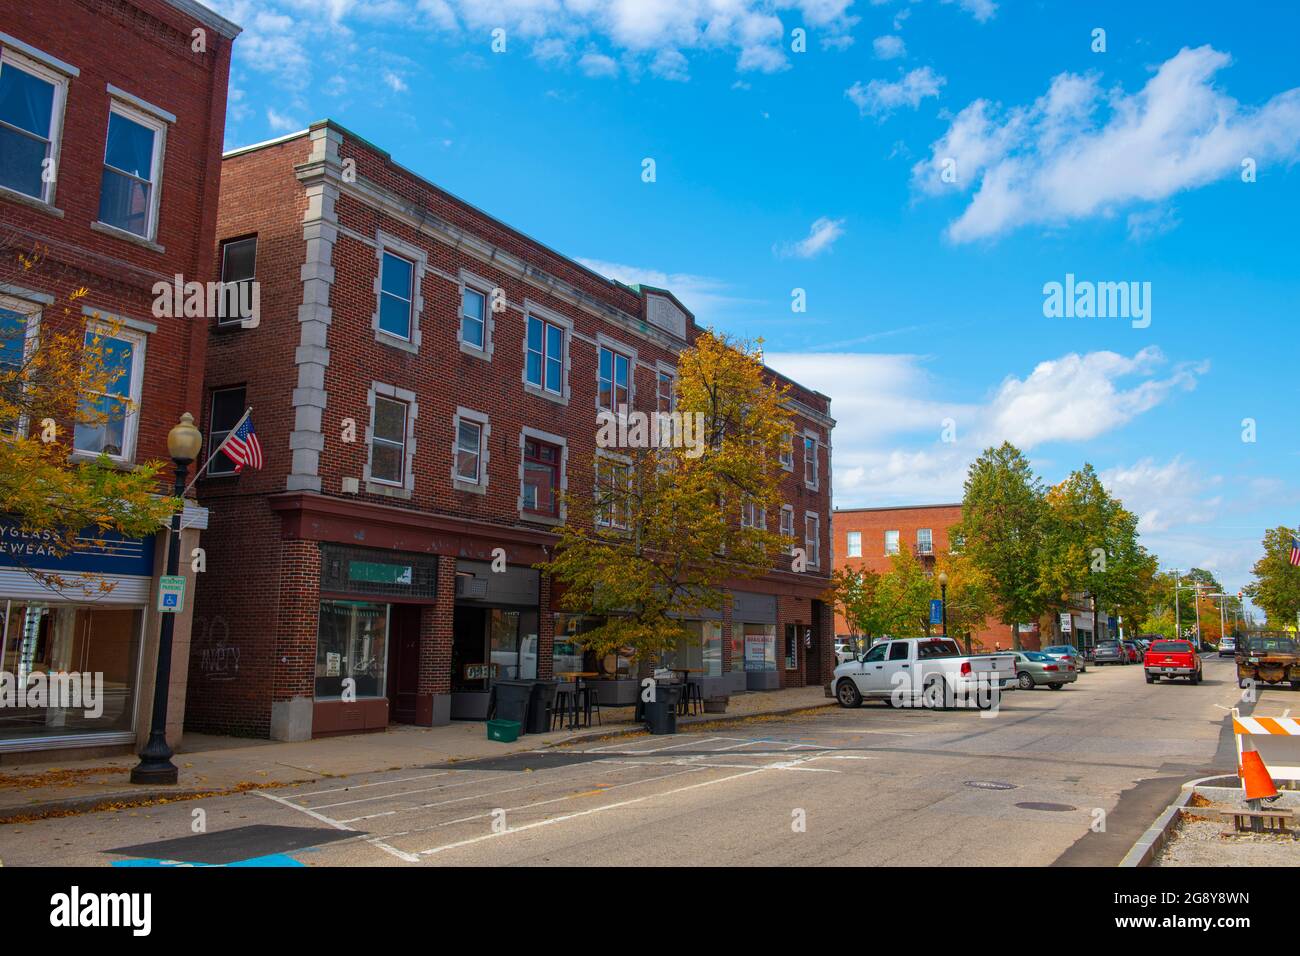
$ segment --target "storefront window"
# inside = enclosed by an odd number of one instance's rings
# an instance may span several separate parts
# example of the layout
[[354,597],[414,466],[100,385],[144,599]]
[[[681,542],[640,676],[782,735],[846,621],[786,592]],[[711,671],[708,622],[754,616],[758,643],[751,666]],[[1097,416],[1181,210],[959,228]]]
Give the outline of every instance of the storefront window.
[[537,675],[537,611],[491,609],[488,613],[488,625],[490,645],[490,660],[493,666],[493,677],[507,679],[535,679]]
[[387,648],[389,605],[369,602],[332,600],[321,602],[320,608],[315,681],[315,695],[317,699],[342,698],[345,679],[351,678],[355,683],[353,688],[357,698],[384,697],[386,692]]
[[722,674],[721,647],[722,636],[720,623],[712,621],[687,621],[682,623],[689,635],[681,638],[674,649],[663,655],[663,666],[689,668],[700,672],[703,676],[716,677]]
[[0,740],[53,737],[108,732],[133,731],[143,612],[140,608],[95,608],[4,600],[5,613],[0,662]]
[[776,671],[776,626],[771,624],[733,623],[732,645],[733,649],[733,670],[736,670],[736,649],[738,640],[742,648],[743,669],[747,671]]

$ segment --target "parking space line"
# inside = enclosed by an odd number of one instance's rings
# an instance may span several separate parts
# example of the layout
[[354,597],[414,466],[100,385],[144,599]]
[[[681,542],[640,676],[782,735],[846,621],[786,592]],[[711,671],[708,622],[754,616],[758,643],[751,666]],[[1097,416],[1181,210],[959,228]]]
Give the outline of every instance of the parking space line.
[[410,781],[445,775],[452,771],[440,771],[438,772],[384,781],[378,781],[362,784],[356,784],[345,787],[338,787],[318,790],[306,793],[301,793],[294,795],[301,798],[315,796],[328,793],[341,792]]

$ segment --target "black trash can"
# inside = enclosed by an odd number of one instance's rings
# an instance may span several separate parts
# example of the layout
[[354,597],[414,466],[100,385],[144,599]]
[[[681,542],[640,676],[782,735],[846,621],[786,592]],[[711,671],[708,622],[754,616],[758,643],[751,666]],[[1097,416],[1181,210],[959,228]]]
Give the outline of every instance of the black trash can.
[[676,712],[683,690],[682,684],[661,684],[656,687],[655,700],[642,704],[641,708],[645,724],[651,735],[676,734]]
[[518,722],[525,733],[528,720],[529,704],[535,681],[515,679],[501,679],[493,682],[489,696],[488,719],[493,718]]
[[557,682],[535,681],[533,685],[529,701],[528,718],[524,731],[531,734],[548,732],[550,728],[549,711],[553,707],[559,686]]

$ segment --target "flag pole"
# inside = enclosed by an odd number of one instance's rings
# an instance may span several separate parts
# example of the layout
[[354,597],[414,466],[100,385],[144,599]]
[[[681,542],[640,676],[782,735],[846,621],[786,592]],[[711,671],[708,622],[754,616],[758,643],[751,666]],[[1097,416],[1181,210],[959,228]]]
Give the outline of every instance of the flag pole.
[[182,492],[182,497],[189,492],[202,475],[211,462],[222,450],[231,437],[251,414],[252,408],[250,405],[243,415],[230,430],[222,441],[198,470],[193,478]]

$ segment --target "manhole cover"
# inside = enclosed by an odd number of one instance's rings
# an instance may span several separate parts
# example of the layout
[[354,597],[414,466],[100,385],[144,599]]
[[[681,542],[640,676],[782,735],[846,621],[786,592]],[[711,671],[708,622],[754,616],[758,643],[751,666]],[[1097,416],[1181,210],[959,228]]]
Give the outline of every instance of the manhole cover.
[[976,789],[1002,791],[1016,789],[1018,786],[1009,783],[993,781],[966,781],[965,785]]
[[1074,811],[1076,808],[1070,805],[1058,803],[1044,802],[1022,802],[1015,805],[1023,809],[1054,812],[1063,812]]

